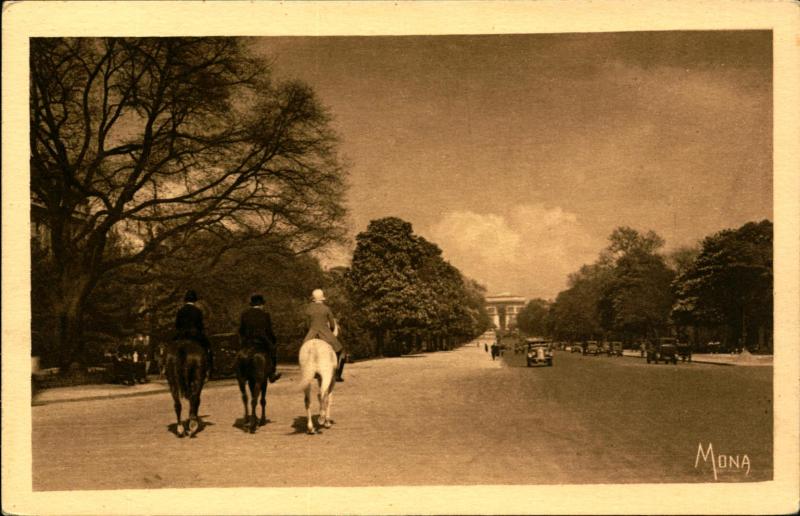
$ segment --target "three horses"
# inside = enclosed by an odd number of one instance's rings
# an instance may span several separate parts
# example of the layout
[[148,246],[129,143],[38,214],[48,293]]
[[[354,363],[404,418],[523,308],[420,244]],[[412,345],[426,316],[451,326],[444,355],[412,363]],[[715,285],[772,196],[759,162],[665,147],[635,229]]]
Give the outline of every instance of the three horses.
[[[177,419],[176,432],[179,438],[187,434],[181,418],[182,407],[181,398],[189,400],[188,436],[194,437],[200,428],[198,413],[202,388],[205,382],[208,365],[206,352],[199,343],[188,339],[181,339],[168,343],[166,354],[165,367]],[[330,344],[320,339],[311,339],[302,345],[299,352],[300,376],[300,387],[303,392],[307,417],[307,432],[314,435],[316,431],[311,412],[311,390],[314,383],[318,386],[319,411],[318,424],[325,428],[331,428],[332,421],[330,417],[336,370],[338,364],[336,354]],[[272,365],[267,350],[255,343],[246,343],[236,356],[235,369],[244,408],[244,423],[251,434],[255,433],[257,426],[263,426],[267,422],[265,414],[268,373]],[[256,419],[256,407],[260,394],[261,418]],[[248,387],[250,392],[250,399],[248,404]]]

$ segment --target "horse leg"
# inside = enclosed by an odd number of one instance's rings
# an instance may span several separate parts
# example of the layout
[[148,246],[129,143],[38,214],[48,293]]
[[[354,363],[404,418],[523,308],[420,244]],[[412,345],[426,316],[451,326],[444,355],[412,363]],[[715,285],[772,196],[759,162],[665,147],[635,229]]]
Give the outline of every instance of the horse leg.
[[201,400],[201,395],[204,379],[205,372],[201,367],[196,367],[193,372],[190,388],[191,392],[190,407],[189,433],[190,437],[194,437],[200,428],[199,417],[199,408]]
[[[184,428],[181,421],[181,414],[182,410],[181,401],[181,396],[179,384],[179,379],[173,369],[168,369],[167,372],[168,381],[170,388],[170,392],[173,399],[173,404],[176,417],[176,433],[178,437],[184,437]],[[172,364],[168,365],[172,367]]]
[[251,411],[249,425],[250,433],[255,433],[257,425],[256,412],[256,408],[258,401],[258,391],[260,387],[256,381],[250,381],[249,383],[251,399]]
[[331,415],[331,411],[333,396],[332,390],[330,390],[327,395],[326,406],[326,424],[327,424],[326,428],[330,428],[332,424]]
[[304,392],[304,399],[307,416],[307,434],[315,434],[316,432],[313,422],[311,411],[311,384],[309,381],[306,385]]
[[184,437],[184,427],[182,423],[181,418],[182,407],[180,399],[180,394],[173,392],[174,408],[176,416],[177,423],[176,428],[176,432],[178,437]]
[[241,396],[244,408],[243,424],[246,424],[248,420],[248,399],[246,387],[246,382],[243,377],[238,378],[238,382],[241,394]]
[[326,428],[331,428],[330,415],[330,407],[332,386],[334,381],[333,375],[325,375],[325,377],[320,379],[320,423]]
[[264,380],[261,385],[261,397],[260,401],[261,409],[261,418],[259,422],[259,427],[264,425],[268,422],[265,415],[266,401],[266,394],[268,385],[268,381]]

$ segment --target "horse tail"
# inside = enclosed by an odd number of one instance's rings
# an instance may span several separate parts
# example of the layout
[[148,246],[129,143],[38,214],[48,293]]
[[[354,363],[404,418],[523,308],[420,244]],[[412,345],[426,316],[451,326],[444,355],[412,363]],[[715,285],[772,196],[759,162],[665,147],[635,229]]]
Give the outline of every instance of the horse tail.
[[307,341],[300,347],[298,360],[300,365],[301,378],[299,384],[300,390],[304,391],[309,388],[315,377],[317,367],[316,366],[316,355],[314,346],[312,341]]
[[177,360],[178,382],[181,394],[184,398],[188,399],[191,393],[190,384],[190,373],[187,358],[188,353],[184,346],[179,346],[177,352]]

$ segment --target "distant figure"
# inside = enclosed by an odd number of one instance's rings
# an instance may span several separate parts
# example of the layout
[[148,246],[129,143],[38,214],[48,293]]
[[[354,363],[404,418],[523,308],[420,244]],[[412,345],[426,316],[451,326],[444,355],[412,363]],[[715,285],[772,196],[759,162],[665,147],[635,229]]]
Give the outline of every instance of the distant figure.
[[485,352],[489,353],[488,352],[489,350],[488,348],[488,344],[486,343],[484,343]]
[[491,354],[492,360],[495,360],[499,353],[499,348],[497,344],[498,343],[493,343],[491,347]]

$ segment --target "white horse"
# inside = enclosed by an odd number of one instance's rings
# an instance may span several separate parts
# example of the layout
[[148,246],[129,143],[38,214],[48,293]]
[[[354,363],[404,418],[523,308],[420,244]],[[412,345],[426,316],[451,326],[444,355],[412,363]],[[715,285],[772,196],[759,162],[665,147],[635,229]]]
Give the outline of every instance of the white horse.
[[337,358],[332,346],[324,340],[318,339],[311,339],[303,343],[299,351],[299,361],[301,373],[300,385],[304,393],[305,406],[307,414],[307,434],[315,434],[316,430],[313,423],[311,411],[311,388],[316,378],[319,390],[318,397],[320,408],[318,423],[325,428],[331,428],[330,412],[332,401],[332,393],[335,382],[335,376],[337,365]]

